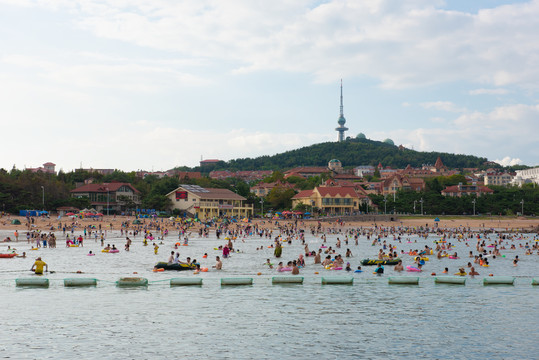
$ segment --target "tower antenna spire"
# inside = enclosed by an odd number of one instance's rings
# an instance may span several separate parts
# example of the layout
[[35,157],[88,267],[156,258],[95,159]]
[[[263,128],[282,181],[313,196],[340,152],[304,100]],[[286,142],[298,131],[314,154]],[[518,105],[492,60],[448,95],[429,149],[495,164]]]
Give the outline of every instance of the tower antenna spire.
[[343,91],[342,80],[341,78],[340,95],[340,117],[344,117],[343,110]]
[[343,91],[342,80],[341,78],[340,91],[340,113],[338,121],[339,126],[335,129],[338,133],[338,141],[340,142],[344,141],[344,135],[345,131],[349,130],[348,128],[344,126],[346,122],[346,120],[343,113]]

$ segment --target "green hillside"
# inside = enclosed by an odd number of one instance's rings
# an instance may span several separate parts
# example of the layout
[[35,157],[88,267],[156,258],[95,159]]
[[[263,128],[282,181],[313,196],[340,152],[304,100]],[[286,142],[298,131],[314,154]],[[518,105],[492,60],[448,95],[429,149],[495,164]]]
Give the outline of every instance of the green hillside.
[[413,167],[419,167],[424,164],[434,164],[439,155],[444,164],[450,168],[462,168],[481,167],[488,159],[469,155],[461,155],[437,152],[423,152],[406,149],[400,150],[399,147],[385,142],[374,141],[366,139],[348,139],[343,142],[329,142],[317,144],[289,151],[271,156],[263,156],[255,158],[242,158],[219,163],[211,169],[220,170],[220,169],[237,170],[274,170],[287,169],[299,166],[327,166],[328,161],[332,159],[339,159],[344,167],[353,167],[361,165],[376,165],[381,162],[383,166],[390,166],[396,168],[404,168],[409,164]]

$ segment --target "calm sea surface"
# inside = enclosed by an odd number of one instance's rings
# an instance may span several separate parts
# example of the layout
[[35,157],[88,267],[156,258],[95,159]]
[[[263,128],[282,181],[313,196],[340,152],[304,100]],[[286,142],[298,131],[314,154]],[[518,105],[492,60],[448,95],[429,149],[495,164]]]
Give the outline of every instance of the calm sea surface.
[[[168,236],[155,256],[152,246],[142,246],[142,236],[134,237],[130,252],[123,251],[125,240],[117,231],[109,232],[105,243],[115,244],[121,251],[117,254],[101,253],[100,243],[87,238],[83,248],[65,248],[64,236],[59,232],[57,248],[32,251],[26,241],[10,244],[18,253],[27,252],[28,258],[0,259],[0,307],[3,320],[0,329],[0,357],[16,359],[153,359],[183,358],[200,359],[276,359],[280,358],[355,359],[406,358],[451,359],[537,359],[539,286],[530,286],[532,276],[539,279],[539,255],[525,255],[519,244],[534,242],[533,234],[514,241],[518,249],[501,251],[507,257],[493,260],[489,268],[475,267],[481,275],[467,280],[466,286],[434,284],[432,272],[440,274],[444,267],[449,267],[451,274],[468,262],[467,254],[475,248],[475,239],[464,243],[451,240],[462,259],[456,260],[430,258],[422,273],[402,273],[401,276],[420,276],[420,285],[388,285],[387,278],[396,274],[389,265],[383,277],[372,274],[373,267],[363,267],[364,273],[325,270],[306,257],[307,266],[300,273],[305,279],[303,285],[271,285],[271,276],[284,275],[262,265],[268,257],[274,264],[272,239],[255,237],[235,240],[235,248],[241,251],[224,260],[222,272],[211,271],[215,256],[221,254],[213,248],[226,243],[212,236],[202,239],[192,235],[188,246],[179,248],[183,260],[189,255],[211,270],[197,275],[190,272],[151,272],[156,261],[165,261],[178,238],[176,233]],[[51,282],[49,289],[15,287],[15,279],[35,276],[28,271],[37,256],[41,256],[54,273],[45,275]],[[375,256],[380,247],[361,236],[359,247],[351,242],[338,250],[343,255],[348,247],[354,255],[349,260],[354,270],[361,259]],[[385,238],[399,250],[420,249],[440,238],[431,234],[427,239],[404,235],[402,243]],[[490,273],[517,277],[515,286],[482,286],[482,279]],[[149,278],[148,288],[117,288],[114,282],[124,276],[139,276]],[[97,288],[64,288],[62,279],[74,277],[98,278]],[[202,277],[202,287],[169,287],[168,280],[175,277]],[[253,277],[253,286],[220,287],[221,277]],[[354,285],[321,285],[322,276],[354,276]],[[282,258],[285,263],[303,253],[303,247],[297,239],[292,245],[285,245]],[[317,250],[323,241],[309,233],[306,238],[311,250]],[[344,239],[343,235],[327,234],[327,245],[335,247],[336,238]],[[411,256],[402,256],[405,266],[412,264]],[[512,260],[517,254],[521,260],[517,267],[512,266]],[[13,231],[0,231],[0,237],[13,236]],[[5,252],[8,244],[0,244],[0,252]],[[86,255],[90,249],[97,255],[92,257]]]

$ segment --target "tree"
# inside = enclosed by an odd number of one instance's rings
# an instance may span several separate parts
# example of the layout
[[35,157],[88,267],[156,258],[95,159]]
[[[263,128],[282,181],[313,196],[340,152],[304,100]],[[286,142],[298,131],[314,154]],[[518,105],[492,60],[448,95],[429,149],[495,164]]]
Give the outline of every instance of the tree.
[[266,198],[267,202],[275,209],[290,209],[292,202],[291,198],[295,195],[295,191],[291,189],[286,189],[280,186],[277,186],[272,189]]

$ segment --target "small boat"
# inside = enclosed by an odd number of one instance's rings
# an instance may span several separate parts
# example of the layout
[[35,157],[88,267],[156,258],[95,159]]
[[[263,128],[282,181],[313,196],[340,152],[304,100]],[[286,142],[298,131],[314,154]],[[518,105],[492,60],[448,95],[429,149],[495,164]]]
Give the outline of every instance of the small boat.
[[197,265],[193,264],[187,264],[183,263],[173,264],[169,264],[165,262],[159,262],[153,267],[157,269],[172,270],[180,271],[187,270],[195,270]]
[[361,265],[365,266],[374,265],[396,265],[401,260],[398,258],[396,258],[391,260],[369,259],[365,259],[361,260]]
[[18,254],[14,253],[0,253],[0,258],[12,258],[16,256]]

